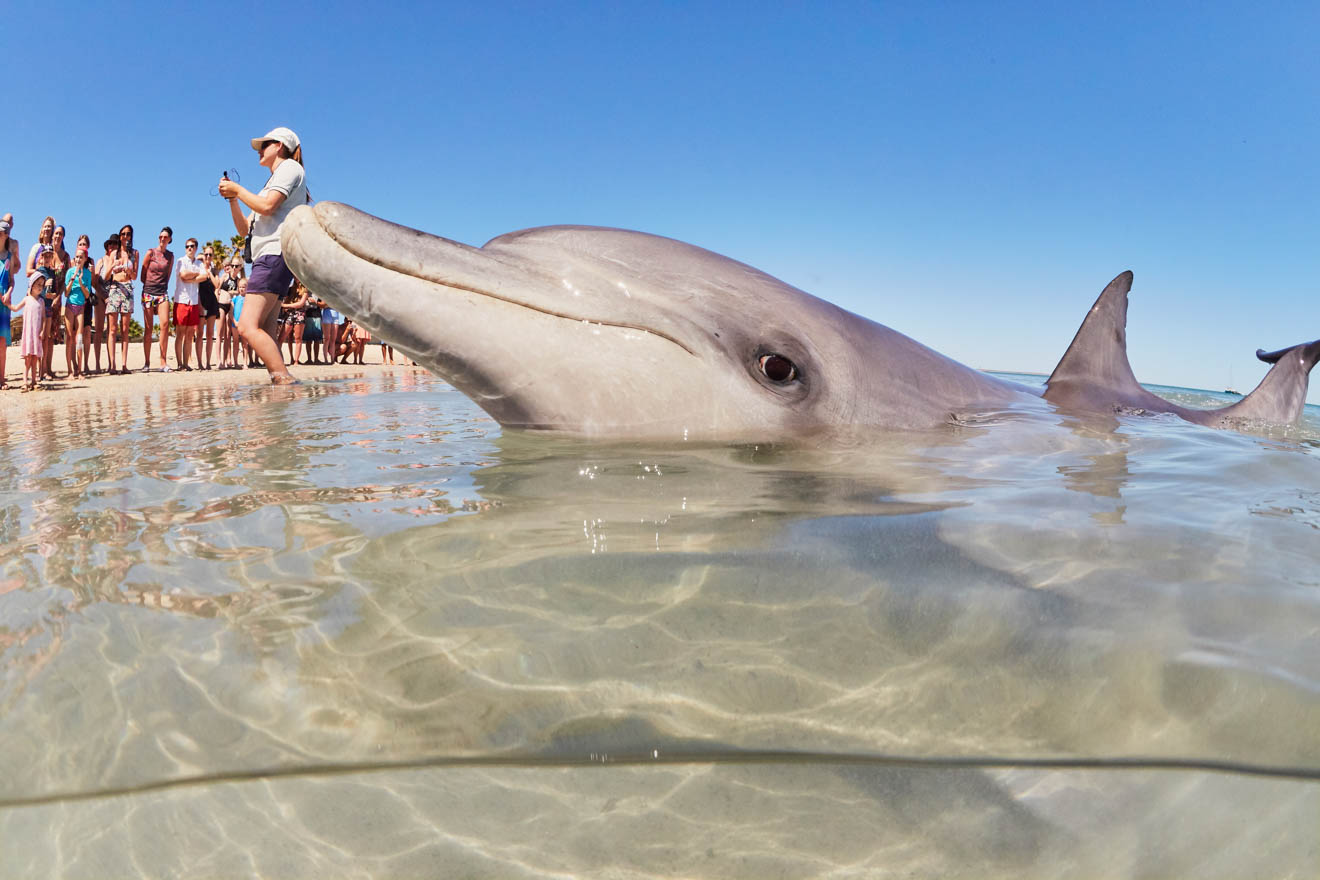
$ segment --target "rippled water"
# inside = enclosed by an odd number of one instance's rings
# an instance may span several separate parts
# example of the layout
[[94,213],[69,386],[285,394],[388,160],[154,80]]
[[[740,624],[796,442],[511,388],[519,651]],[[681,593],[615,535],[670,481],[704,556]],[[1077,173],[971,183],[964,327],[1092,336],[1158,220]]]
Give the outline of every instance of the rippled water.
[[821,449],[600,446],[502,432],[465,398],[429,375],[406,373],[393,378],[165,395],[77,405],[0,431],[0,877],[786,876],[1316,876],[1320,867],[1320,419],[1272,436],[1213,431],[1163,417],[1088,421],[1041,411],[976,414],[961,427]]

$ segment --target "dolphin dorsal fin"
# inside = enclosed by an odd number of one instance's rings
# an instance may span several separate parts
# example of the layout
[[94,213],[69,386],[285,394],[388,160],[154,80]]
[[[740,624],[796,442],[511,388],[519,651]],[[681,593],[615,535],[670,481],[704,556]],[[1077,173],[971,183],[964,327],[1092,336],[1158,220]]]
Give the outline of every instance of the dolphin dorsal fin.
[[1147,393],[1137,382],[1129,362],[1126,347],[1126,322],[1128,298],[1134,274],[1129,270],[1118,275],[1104,289],[1087,315],[1069,347],[1046,383],[1045,399],[1060,403],[1095,396],[1099,393],[1118,401],[1131,397],[1143,398]]
[[1257,387],[1241,401],[1220,411],[1227,418],[1285,424],[1296,421],[1300,416],[1306,400],[1310,373],[1320,358],[1320,339],[1272,352],[1256,351],[1259,360],[1273,365]]

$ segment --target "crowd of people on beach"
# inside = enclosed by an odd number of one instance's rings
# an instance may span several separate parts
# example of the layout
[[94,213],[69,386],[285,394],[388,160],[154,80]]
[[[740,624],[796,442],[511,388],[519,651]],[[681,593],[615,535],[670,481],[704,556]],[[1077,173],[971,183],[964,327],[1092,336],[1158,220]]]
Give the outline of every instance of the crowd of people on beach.
[[[141,283],[143,372],[268,368],[277,384],[292,380],[284,364],[364,363],[363,354],[371,338],[367,331],[311,293],[287,271],[278,248],[279,226],[291,208],[307,200],[301,164],[301,146],[294,132],[280,127],[250,143],[273,176],[259,194],[244,190],[225,177],[218,189],[231,203],[236,230],[260,237],[251,279],[241,252],[228,255],[218,239],[207,245],[188,237],[181,256],[172,252],[173,229],[164,226],[155,246],[142,253],[135,246],[133,225],[126,224],[105,239],[96,255],[90,235],[79,235],[72,255],[67,250],[65,228],[47,215],[25,258],[13,233],[13,215],[0,216],[0,389],[5,388],[6,350],[15,342],[13,318],[21,318],[19,349],[24,362],[24,392],[40,388],[45,381],[56,379],[53,353],[63,342],[66,378],[127,373],[135,283]],[[257,298],[259,313],[239,331],[245,300]],[[382,361],[393,364],[393,351],[382,341]],[[16,280],[26,279],[26,295],[18,298]],[[240,202],[255,211],[250,217],[241,214]],[[152,365],[152,346],[158,348],[158,368]],[[248,286],[254,279],[258,285],[249,297]],[[299,197],[286,204],[286,196],[296,192]],[[173,335],[173,367],[168,358]]]
[[[219,262],[213,244],[200,245],[196,238],[188,238],[181,258],[170,250],[174,232],[167,226],[160,231],[157,245],[143,256],[134,246],[134,228],[127,223],[102,243],[103,256],[93,258],[89,235],[80,235],[72,255],[65,248],[65,229],[48,216],[24,259],[12,234],[13,216],[6,213],[0,221],[0,389],[5,389],[6,350],[17,341],[24,364],[24,391],[57,378],[52,358],[57,344],[64,343],[64,377],[81,378],[103,374],[127,374],[134,281],[142,282],[142,372],[262,368],[262,364],[237,331],[247,288],[246,266],[239,254]],[[371,334],[298,284],[281,301],[277,341],[288,349],[287,362],[300,364],[361,363]],[[16,296],[16,280],[27,278],[27,296]],[[13,319],[21,316],[21,337],[13,339]],[[382,342],[382,358],[392,364],[393,351]],[[152,347],[158,349],[157,367],[153,367]],[[171,334],[174,338],[172,367],[169,359]]]
[[[93,257],[89,235],[80,235],[71,255],[65,246],[65,229],[48,215],[24,259],[12,234],[13,216],[5,213],[0,226],[0,348],[0,389],[5,388],[6,349],[17,341],[24,364],[24,391],[57,378],[52,357],[57,345],[64,343],[64,375],[70,379],[102,374],[127,374],[135,280],[141,283],[143,372],[257,368],[263,365],[237,332],[248,281],[241,255],[219,262],[213,244],[200,245],[196,238],[187,239],[182,257],[171,252],[173,233],[168,225],[159,232],[158,244],[143,255],[134,246],[134,228],[127,223],[102,243],[103,256]],[[288,350],[287,362],[304,364],[361,363],[371,334],[298,284],[281,299],[277,341]],[[20,299],[14,294],[19,277],[27,278],[27,294]],[[22,316],[20,339],[13,338],[11,321]],[[382,356],[392,363],[392,351],[384,347]],[[153,367],[153,347],[159,352]],[[174,339],[172,367],[170,339]]]

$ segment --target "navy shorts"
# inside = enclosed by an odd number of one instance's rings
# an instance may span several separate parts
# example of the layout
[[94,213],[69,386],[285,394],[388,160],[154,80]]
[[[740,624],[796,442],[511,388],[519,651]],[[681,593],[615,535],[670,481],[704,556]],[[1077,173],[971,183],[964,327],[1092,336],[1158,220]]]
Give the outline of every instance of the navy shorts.
[[270,254],[259,257],[254,261],[246,292],[250,294],[257,293],[272,293],[283,296],[291,289],[294,279],[281,254]]

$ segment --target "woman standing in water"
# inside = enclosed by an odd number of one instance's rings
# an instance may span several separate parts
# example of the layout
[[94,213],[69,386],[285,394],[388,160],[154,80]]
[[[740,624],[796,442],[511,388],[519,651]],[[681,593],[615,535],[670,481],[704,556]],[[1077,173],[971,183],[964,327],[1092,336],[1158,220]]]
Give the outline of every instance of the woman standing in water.
[[158,246],[149,250],[142,262],[141,277],[143,284],[143,338],[144,366],[141,372],[149,372],[154,320],[158,318],[160,323],[159,353],[162,368],[168,367],[167,360],[171,304],[168,286],[174,267],[175,257],[168,247],[172,240],[172,229],[166,225],[161,231],[158,238]]
[[[259,193],[253,193],[225,177],[218,184],[220,194],[229,200],[233,224],[240,235],[252,234],[253,271],[248,283],[245,303],[239,325],[239,333],[265,364],[273,384],[292,384],[296,382],[281,357],[278,343],[270,334],[282,298],[291,288],[293,277],[283,258],[280,239],[283,223],[293,209],[310,201],[307,191],[300,142],[296,134],[288,128],[279,127],[249,142],[259,155],[259,164],[272,172],[270,177]],[[245,217],[240,202],[252,210],[251,218]]]

